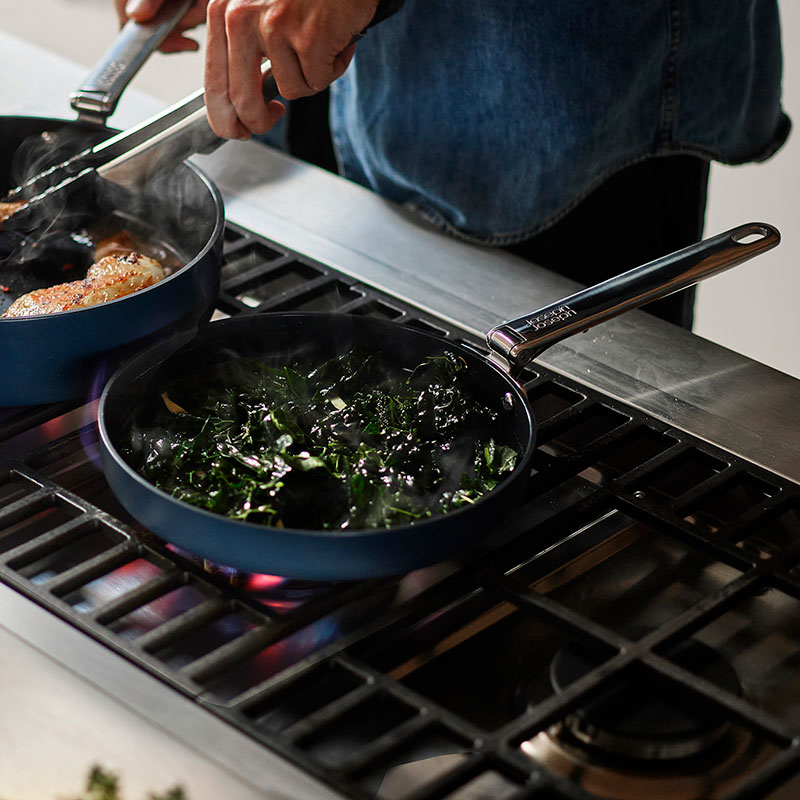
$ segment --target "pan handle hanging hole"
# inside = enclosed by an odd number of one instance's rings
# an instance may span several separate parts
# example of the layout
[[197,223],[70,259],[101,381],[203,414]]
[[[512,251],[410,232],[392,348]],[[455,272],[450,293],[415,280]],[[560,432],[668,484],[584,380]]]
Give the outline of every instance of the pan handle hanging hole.
[[502,401],[502,405],[505,411],[509,411],[513,410],[514,406],[514,397],[510,392],[506,392],[503,397]]
[[762,226],[756,225],[751,225],[744,229],[735,232],[732,236],[734,243],[745,245],[752,244],[765,238],[769,235],[769,231]]

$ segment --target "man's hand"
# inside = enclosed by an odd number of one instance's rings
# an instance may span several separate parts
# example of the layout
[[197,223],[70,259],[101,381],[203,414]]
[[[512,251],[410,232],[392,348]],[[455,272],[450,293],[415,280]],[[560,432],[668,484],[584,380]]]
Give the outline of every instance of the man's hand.
[[289,100],[313,94],[325,88],[344,72],[353,56],[354,38],[370,24],[379,0],[210,0],[207,13],[208,31],[205,76],[206,102],[211,126],[217,134],[226,138],[245,138],[254,133],[263,133],[275,124],[278,103],[265,103],[262,97],[260,64],[265,57],[271,61],[273,75],[281,95]]
[[[272,64],[272,73],[282,97],[292,99],[313,94],[324,89],[344,72],[354,55],[354,38],[370,24],[378,5],[378,0],[196,0],[174,31],[166,38],[160,49],[165,53],[199,49],[197,42],[183,33],[207,21],[207,44],[204,79],[206,107],[210,125],[217,135],[226,138],[248,139],[252,134],[264,133],[277,123],[285,109],[279,101],[265,102],[262,92],[261,63],[268,58]],[[166,0],[114,0],[121,23],[131,18],[144,23],[153,18]]]

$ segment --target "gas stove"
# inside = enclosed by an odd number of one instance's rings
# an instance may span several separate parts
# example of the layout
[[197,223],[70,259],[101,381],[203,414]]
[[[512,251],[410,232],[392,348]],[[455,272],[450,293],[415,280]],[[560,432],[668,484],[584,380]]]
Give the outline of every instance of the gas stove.
[[[136,523],[117,502],[98,467],[94,402],[4,410],[0,420],[0,696],[0,796],[13,800],[75,795],[79,777],[93,760],[119,771],[131,798],[181,781],[190,800],[209,798],[352,798],[356,800],[580,798],[794,798],[800,791],[800,433],[794,423],[800,382],[634,311],[550,350],[521,378],[540,426],[529,488],[519,507],[477,545],[448,562],[395,578],[328,585],[239,572],[176,551]],[[568,294],[575,285],[506,255],[449,240],[364,190],[254,143],[232,143],[197,162],[222,189],[228,219],[218,316],[297,310],[325,310],[382,317],[482,347],[482,330]],[[26,64],[31,48],[0,35],[9,61]]]
[[[97,643],[191,703],[199,724],[223,724],[345,798],[493,797],[607,798],[792,797],[797,788],[800,642],[800,485],[541,365],[524,374],[524,384],[540,426],[530,485],[521,506],[477,546],[449,562],[392,579],[327,585],[237,572],[174,550],[139,526],[117,503],[98,466],[92,404],[6,411],[0,427],[0,580],[93,645]],[[326,310],[379,316],[480,345],[468,331],[300,253],[232,223],[228,224],[218,316],[286,310]],[[70,660],[51,646],[50,658]]]

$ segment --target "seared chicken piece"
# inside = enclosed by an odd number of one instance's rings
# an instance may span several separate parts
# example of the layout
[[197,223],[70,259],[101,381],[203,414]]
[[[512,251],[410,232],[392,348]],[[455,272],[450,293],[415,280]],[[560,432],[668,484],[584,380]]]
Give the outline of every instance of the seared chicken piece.
[[0,223],[7,219],[19,208],[25,203],[21,202],[0,202]]
[[89,268],[85,279],[36,290],[21,296],[6,310],[2,317],[24,317],[72,310],[97,304],[125,296],[156,283],[166,277],[163,268],[159,262],[138,253],[133,252],[123,255],[108,255],[100,259]]
[[102,239],[96,244],[94,257],[96,262],[109,255],[124,255],[133,252],[141,252],[142,247],[129,231],[125,230],[121,230],[113,234]]

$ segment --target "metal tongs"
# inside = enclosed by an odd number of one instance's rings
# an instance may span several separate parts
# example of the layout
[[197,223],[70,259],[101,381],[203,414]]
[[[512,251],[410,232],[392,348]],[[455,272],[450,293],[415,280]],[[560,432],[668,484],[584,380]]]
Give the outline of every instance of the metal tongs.
[[[23,205],[4,222],[3,228],[20,231],[29,228],[34,220],[40,217],[39,212],[56,199],[64,200],[100,179],[113,183],[129,191],[139,191],[158,175],[180,163],[195,153],[210,153],[226,141],[215,134],[208,123],[203,89],[199,89],[174,105],[142,122],[84,151],[28,181],[15,191],[20,200],[27,194]],[[269,63],[265,61],[263,88],[265,100],[272,100],[279,94],[271,73]],[[6,199],[12,201],[16,198],[12,192]]]

